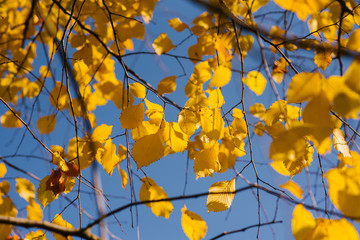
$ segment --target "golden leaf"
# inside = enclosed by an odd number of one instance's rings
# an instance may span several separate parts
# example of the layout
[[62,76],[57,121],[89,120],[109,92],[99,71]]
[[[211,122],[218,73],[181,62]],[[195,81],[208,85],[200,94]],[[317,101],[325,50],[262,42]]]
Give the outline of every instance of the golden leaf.
[[110,139],[106,141],[103,154],[101,158],[101,163],[105,171],[111,176],[114,168],[120,163],[120,160],[117,154],[116,153],[116,148],[115,144],[112,143],[112,139]]
[[182,212],[182,219],[181,219],[183,231],[190,240],[199,240],[204,238],[206,234],[207,230],[207,226],[205,221],[201,218],[201,216],[197,214],[186,209],[185,205],[181,210]]
[[39,118],[37,122],[37,127],[41,135],[42,134],[47,134],[51,133],[54,129],[56,124],[56,115],[54,114],[46,116],[44,116]]
[[249,88],[251,90],[257,95],[261,95],[265,89],[266,85],[266,80],[260,72],[254,71],[252,71],[247,74],[246,78],[243,78],[243,81]]
[[322,87],[322,83],[324,79],[323,75],[317,72],[318,73],[308,73],[304,72],[302,73],[296,74],[292,79],[289,86],[287,93],[288,102],[291,103],[297,103],[301,102],[308,101],[318,95],[321,91]]
[[302,199],[303,196],[302,196],[304,192],[300,186],[295,182],[290,179],[290,180],[285,183],[281,185],[280,186],[280,187],[285,189],[289,191],[291,193],[296,197],[300,199]]
[[219,171],[221,168],[218,158],[219,150],[219,144],[216,142],[213,146],[207,149],[203,149],[196,153],[195,156],[194,169],[197,178],[201,177],[212,176],[212,175],[215,171]]
[[[74,227],[60,216],[62,215],[56,214],[52,222],[54,224],[55,224],[68,228],[72,228]],[[73,239],[72,236],[68,236],[66,237],[60,234],[52,232],[52,233],[56,240],[71,240]]]
[[24,198],[28,203],[30,200],[35,198],[35,188],[33,184],[28,180],[23,178],[16,178],[16,190],[22,198]]
[[152,45],[157,55],[160,55],[164,53],[168,52],[176,46],[174,45],[173,45],[171,41],[168,37],[166,33],[161,33],[154,41]]
[[27,218],[31,220],[36,220],[41,221],[43,217],[43,213],[41,208],[39,204],[35,202],[35,199],[33,198],[31,198],[27,207],[26,206],[27,214]]
[[[0,216],[3,216],[16,217],[17,213],[17,211],[12,201],[9,197],[3,197],[0,202]],[[11,231],[13,226],[8,224],[0,224],[0,239],[6,239],[9,235]]]
[[130,85],[130,90],[133,95],[138,98],[142,98],[141,99],[145,98],[146,94],[146,89],[144,85],[140,83],[136,82],[131,84]]
[[134,159],[137,164],[137,169],[139,169],[144,166],[147,166],[163,157],[164,153],[165,147],[163,143],[162,138],[159,133],[157,133],[153,134],[147,135],[141,138],[136,141],[135,142],[132,149],[132,154]]
[[169,94],[175,91],[176,87],[176,76],[170,76],[161,80],[158,85],[157,88],[158,93],[161,95],[165,94]]
[[175,18],[168,20],[169,25],[178,32],[181,32],[187,28],[189,28],[189,26],[181,21],[179,18]]
[[[142,185],[140,189],[139,196],[140,200],[143,201],[149,201],[163,199],[169,198],[168,197],[166,193],[163,189],[163,188],[157,185],[155,181],[148,177],[144,177],[140,180],[142,181]],[[161,216],[168,219],[173,209],[173,204],[169,201],[160,201],[162,202],[157,202],[145,203],[146,206],[150,207],[155,216]]]
[[120,117],[121,126],[122,130],[123,128],[132,129],[137,127],[142,123],[144,116],[144,112],[145,110],[143,102],[142,102],[137,105],[134,105],[130,106],[122,111]]
[[221,65],[215,71],[213,77],[210,82],[209,85],[213,87],[222,87],[229,83],[229,82],[231,78],[231,71],[228,67]]
[[[233,178],[233,179],[229,181],[225,181],[217,182],[213,183],[209,189],[209,194],[207,200],[207,204],[208,212],[212,211],[216,212],[223,211],[227,210],[231,205],[234,197],[235,195],[235,178]],[[220,193],[218,194],[211,194],[213,193]]]
[[[22,122],[16,117],[14,115],[10,110],[8,111],[0,117],[0,120],[2,127],[11,128],[19,128],[23,126]],[[13,110],[19,117],[21,114],[20,112],[16,112]]]
[[322,43],[320,47],[318,47],[315,51],[314,61],[317,66],[323,70],[324,70],[331,64],[332,60],[331,53],[332,55],[332,47],[330,43],[325,43]]

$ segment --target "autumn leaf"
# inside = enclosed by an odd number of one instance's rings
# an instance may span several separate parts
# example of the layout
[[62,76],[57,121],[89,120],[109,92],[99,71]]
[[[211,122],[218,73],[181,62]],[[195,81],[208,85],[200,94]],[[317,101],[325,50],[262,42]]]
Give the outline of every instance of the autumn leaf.
[[252,71],[247,74],[246,78],[243,79],[243,81],[249,88],[251,90],[257,95],[261,95],[265,89],[266,85],[266,80],[260,72],[254,71]]
[[157,87],[158,93],[161,95],[165,94],[169,94],[175,91],[176,87],[176,76],[170,76],[165,78],[160,81]]
[[34,186],[29,180],[22,178],[16,178],[16,190],[22,198],[23,198],[28,202],[30,202],[30,200],[35,198],[35,190]]
[[[14,205],[10,197],[2,197],[0,203],[0,216],[3,216],[16,217],[17,214],[17,210]],[[8,224],[0,224],[0,239],[6,239],[9,235],[11,231],[13,226]]]
[[215,71],[213,77],[210,82],[210,86],[215,87],[222,87],[229,83],[229,82],[231,78],[231,71],[228,67],[221,65]]
[[303,198],[303,194],[304,192],[301,188],[297,183],[290,179],[290,180],[285,183],[279,186],[287,190],[291,193],[296,197],[299,199],[301,199]]
[[115,144],[112,143],[112,139],[110,139],[106,141],[103,154],[101,158],[101,163],[105,171],[111,176],[114,168],[121,162],[119,161],[121,161],[116,153],[116,148]]
[[3,178],[5,175],[7,171],[6,167],[4,163],[0,163],[0,178]]
[[201,177],[212,176],[215,171],[219,171],[221,168],[218,158],[219,150],[219,144],[215,143],[211,148],[201,150],[195,154],[194,170],[197,178]]
[[201,216],[197,214],[186,209],[185,205],[181,210],[182,212],[182,219],[181,217],[182,226],[183,230],[188,238],[191,240],[199,240],[204,238],[206,234],[207,230],[207,226],[205,221],[201,218]]
[[305,73],[300,73],[294,76],[291,81],[288,89],[287,94],[288,102],[291,103],[297,103],[301,102],[308,101],[318,95],[321,91],[322,87],[322,83],[324,79],[323,75],[317,72],[318,73],[307,73],[303,72]]
[[315,50],[315,52],[314,61],[317,66],[323,70],[324,70],[331,64],[332,60],[331,53],[332,55],[332,47],[330,43],[326,43],[326,42],[319,47]]
[[142,98],[141,99],[145,98],[146,94],[146,90],[145,86],[140,83],[135,82],[135,83],[130,84],[130,90],[133,95],[138,98]]
[[133,129],[140,125],[143,120],[144,116],[144,112],[145,110],[144,105],[142,102],[137,105],[133,105],[127,108],[122,111],[120,116],[121,128]]
[[[72,228],[74,227],[60,216],[62,215],[56,214],[52,222],[53,223],[57,225],[62,226],[68,228]],[[64,236],[60,234],[52,232],[52,234],[56,240],[71,240],[74,239],[70,236]]]
[[169,25],[178,32],[182,32],[183,31],[187,28],[189,28],[187,24],[183,23],[179,18],[174,18],[169,20],[168,21]]
[[36,220],[41,221],[43,217],[43,213],[41,208],[39,204],[35,202],[35,199],[33,198],[31,198],[27,207],[26,206],[27,214],[27,218],[30,220]]
[[155,50],[156,54],[159,55],[163,54],[164,53],[168,52],[176,46],[174,45],[173,45],[171,41],[168,37],[166,33],[162,33],[155,39],[152,45]]
[[[213,183],[209,189],[209,194],[207,200],[207,204],[208,212],[212,211],[216,212],[220,211],[224,211],[228,209],[231,205],[233,199],[235,195],[233,192],[235,192],[235,178],[231,179],[233,180],[227,181],[217,182]],[[213,193],[221,193],[219,194],[211,194]]]
[[147,135],[137,140],[134,144],[132,150],[132,154],[134,159],[137,164],[137,168],[139,169],[144,166],[147,166],[163,157],[165,148],[163,143],[162,138],[159,133],[157,133],[153,134]]
[[[168,198],[166,193],[165,192],[162,187],[158,186],[155,182],[155,181],[148,177],[145,177],[141,179],[142,183],[139,194],[139,197],[141,201],[150,201],[155,200],[164,199]],[[150,207],[155,216],[161,216],[168,219],[173,209],[173,204],[169,201],[160,201],[162,202],[157,202],[145,203],[146,206]]]
[[[19,128],[23,126],[22,122],[15,116],[14,116],[13,112],[9,110],[5,114],[0,117],[0,120],[2,127],[11,128]],[[21,116],[21,113],[13,110],[18,116]]]

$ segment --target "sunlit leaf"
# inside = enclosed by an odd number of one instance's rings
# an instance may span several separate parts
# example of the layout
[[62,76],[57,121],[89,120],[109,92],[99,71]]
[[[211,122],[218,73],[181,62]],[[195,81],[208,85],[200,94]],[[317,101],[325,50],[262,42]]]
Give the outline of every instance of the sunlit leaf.
[[37,122],[37,127],[40,133],[43,134],[47,134],[51,133],[54,129],[56,124],[56,115],[54,114],[46,116],[44,116],[39,118]]
[[169,25],[178,32],[181,32],[187,28],[189,28],[187,24],[183,23],[179,18],[175,18],[168,20]]
[[[164,191],[162,187],[158,186],[155,182],[155,181],[148,177],[145,177],[141,179],[142,183],[139,194],[139,197],[141,201],[148,201],[168,198],[168,197],[165,191]],[[145,205],[151,208],[152,212],[157,216],[161,216],[168,219],[173,209],[173,204],[169,201],[162,201],[160,202],[146,203]]]
[[297,183],[290,179],[290,180],[285,183],[279,186],[282,188],[286,189],[290,192],[296,197],[299,199],[302,199],[304,191],[302,189]]
[[91,135],[91,139],[93,142],[97,142],[104,143],[109,137],[112,131],[112,127],[114,126],[105,125],[107,124],[102,124],[94,129],[93,133]]
[[165,78],[160,81],[157,87],[158,92],[160,95],[165,94],[169,94],[175,91],[176,87],[176,76],[170,76]]
[[122,111],[120,116],[121,128],[133,129],[140,125],[143,120],[144,116],[144,112],[145,110],[143,102],[142,102],[137,105],[133,105],[127,108]]
[[139,169],[144,166],[147,166],[163,157],[165,148],[161,137],[159,133],[154,133],[156,134],[151,134],[143,137],[137,140],[134,144],[132,150],[132,154],[134,159],[137,164],[137,168]]
[[[3,197],[0,202],[0,216],[3,216],[16,217],[17,213],[17,211],[10,197]],[[0,224],[0,239],[6,239],[9,235],[11,231],[13,226],[9,224]]]
[[225,103],[224,98],[222,94],[220,89],[219,88],[215,88],[217,89],[212,90],[209,95],[208,100],[209,108],[211,109],[215,108],[219,108]]
[[138,98],[142,98],[141,99],[145,98],[146,94],[146,89],[144,85],[140,83],[135,82],[135,83],[130,84],[130,90],[133,95]]
[[[216,212],[220,211],[224,211],[228,209],[231,205],[232,202],[235,195],[235,178],[233,178],[233,179],[229,181],[225,181],[217,182],[213,183],[209,189],[209,194],[207,200],[207,204],[208,212],[212,211]],[[211,194],[213,193],[220,193],[218,194]]]
[[308,73],[304,72],[298,74],[293,77],[290,83],[287,93],[288,102],[291,103],[297,103],[305,101],[308,101],[316,96],[321,92],[322,84],[324,77],[319,73]]
[[39,204],[35,202],[34,198],[31,198],[27,207],[26,206],[27,214],[27,218],[31,220],[36,220],[41,221],[43,217],[43,213],[41,208]]
[[5,175],[7,171],[6,167],[4,163],[0,163],[0,178],[3,178]]
[[185,205],[181,210],[182,212],[182,217],[181,219],[183,231],[190,240],[199,240],[204,238],[206,234],[207,230],[207,226],[205,221],[201,218],[201,216],[197,214],[186,209]]
[[348,145],[344,137],[344,134],[341,129],[337,128],[335,128],[333,132],[333,136],[332,140],[334,148],[339,151],[339,152],[343,154],[343,157],[351,157],[350,150]]
[[[0,117],[0,120],[2,127],[11,128],[19,128],[23,126],[22,122],[9,110],[10,111],[8,111]],[[20,112],[16,112],[14,111],[19,117],[21,114]]]
[[30,232],[25,236],[25,240],[46,240],[45,234],[43,230],[38,230],[35,232]]
[[295,12],[300,20],[304,21],[307,17],[309,14],[318,13],[332,1],[329,0],[310,1],[306,0],[301,1],[293,0],[284,1],[280,0],[275,0],[276,3],[283,8]]
[[[52,222],[54,224],[55,224],[68,228],[72,228],[74,227],[60,216],[62,215],[56,214]],[[73,239],[72,236],[66,236],[66,237],[60,234],[52,232],[52,234],[56,240],[71,240]]]
[[243,79],[243,81],[249,88],[251,90],[257,95],[261,95],[265,89],[266,85],[266,80],[260,72],[254,71],[252,71],[247,74],[246,78]]
[[210,82],[210,86],[215,87],[222,87],[229,83],[229,82],[231,78],[231,71],[228,67],[221,65],[215,71],[213,77]]
[[212,176],[215,171],[219,171],[221,168],[218,158],[219,148],[219,144],[217,143],[210,148],[201,150],[195,154],[194,170],[198,179],[200,177]]
[[126,191],[126,187],[128,180],[128,175],[126,171],[120,168],[119,167],[119,172],[122,182],[122,186]]
[[101,163],[105,171],[111,176],[114,168],[120,163],[120,160],[117,154],[116,153],[116,148],[115,144],[112,143],[112,139],[108,139],[110,140],[107,140],[104,147],[104,151],[101,159]]
[[253,105],[249,108],[250,113],[255,117],[260,118],[258,119],[263,119],[265,112],[265,108],[262,103],[257,103]]
[[166,33],[161,33],[154,41],[152,45],[155,50],[156,54],[159,55],[163,54],[164,53],[168,52],[176,46],[174,45],[173,45],[171,41],[168,37]]
[[330,43],[324,43],[320,46],[322,47],[317,48],[315,51],[314,61],[317,66],[323,70],[324,70],[331,64],[332,60],[331,53],[332,55],[332,47]]
[[28,180],[23,178],[16,178],[16,190],[22,198],[29,202],[30,200],[35,198],[35,188],[33,184]]

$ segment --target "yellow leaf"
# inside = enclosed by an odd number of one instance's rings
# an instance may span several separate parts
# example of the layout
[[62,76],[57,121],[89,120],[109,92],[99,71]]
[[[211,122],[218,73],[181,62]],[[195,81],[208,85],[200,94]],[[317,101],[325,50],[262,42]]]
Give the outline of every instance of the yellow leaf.
[[202,132],[206,134],[209,137],[214,140],[218,140],[222,138],[224,134],[224,126],[225,124],[223,119],[219,108],[213,108],[215,109],[208,110],[203,114],[200,117]]
[[211,69],[208,62],[206,61],[198,63],[196,66],[195,66],[193,74],[191,76],[189,81],[191,81],[197,84],[201,84],[206,82],[207,81],[211,78]]
[[104,151],[101,159],[101,163],[105,171],[111,176],[114,168],[120,163],[120,160],[117,154],[116,153],[116,148],[115,144],[112,143],[112,139],[108,139],[110,140],[107,140],[104,147]]
[[283,175],[285,176],[289,176],[290,174],[290,173],[285,167],[284,163],[281,161],[274,161],[270,163],[270,164],[274,170],[278,172],[278,173]]
[[255,125],[254,129],[254,133],[259,136],[263,136],[263,135],[265,132],[265,126],[261,123],[263,122],[259,122]]
[[306,105],[303,115],[303,119],[304,123],[308,123],[311,128],[311,136],[312,136],[311,140],[314,144],[320,154],[324,154],[331,149],[331,145],[330,136],[334,128],[331,120],[330,113],[330,103],[327,98],[325,93],[322,91],[319,95],[314,98]]
[[37,122],[37,127],[41,135],[42,134],[47,134],[51,133],[54,129],[56,124],[56,115],[54,114],[46,116],[44,116],[39,118]]
[[29,202],[30,200],[35,198],[35,190],[34,186],[29,180],[22,178],[16,178],[16,190],[22,198]]
[[[1,116],[0,121],[2,126],[8,128],[19,128],[23,126],[22,122],[16,117],[15,117],[13,113],[10,110]],[[20,112],[16,112],[13,110],[18,116],[21,116],[21,114]]]
[[218,172],[224,172],[230,169],[234,166],[236,162],[236,158],[245,155],[244,144],[243,140],[240,145],[241,146],[237,146],[233,140],[228,138],[223,138],[219,149],[219,153],[218,157],[220,165],[221,165],[221,170]]
[[[53,220],[52,223],[55,224],[68,228],[72,228],[74,227],[60,216],[62,215],[57,214],[56,215]],[[68,236],[66,237],[60,234],[52,232],[52,233],[56,240],[71,240],[73,239],[72,236]]]
[[89,84],[92,78],[92,77],[89,73],[89,69],[82,59],[74,61],[73,66],[73,75],[75,79],[80,86],[82,85],[85,86]]
[[33,198],[31,198],[27,207],[26,206],[27,214],[27,218],[30,220],[36,220],[41,221],[43,217],[43,213],[41,208],[39,204],[35,202],[35,199]]
[[[209,189],[209,194],[207,200],[207,204],[208,212],[212,211],[216,212],[223,211],[227,210],[231,205],[234,197],[235,195],[235,178],[231,179],[233,180],[228,181],[214,182]],[[218,194],[210,194],[212,193],[220,193]]]
[[292,232],[296,240],[305,240],[310,239],[306,237],[308,237],[316,226],[316,222],[311,213],[304,208],[303,205],[299,204],[297,205],[296,205],[293,212],[292,223]]
[[126,186],[128,181],[128,177],[127,172],[119,167],[119,173],[121,177],[122,182],[122,186],[126,191]]
[[345,82],[345,83],[350,89],[358,94],[360,94],[360,87],[357,80],[358,76],[360,76],[360,58],[355,58],[350,65],[344,76]]
[[297,74],[292,78],[287,93],[288,102],[291,103],[297,103],[301,102],[308,101],[316,96],[321,92],[322,86],[324,79],[323,75],[317,72],[315,73],[308,73],[305,72]]
[[164,114],[164,110],[163,107],[157,104],[151,102],[146,99],[145,98],[145,102],[147,109],[145,113],[145,115],[146,115],[151,119],[157,118],[162,119]]
[[45,234],[43,230],[39,230],[35,232],[30,232],[25,236],[25,240],[46,240]]
[[281,100],[273,103],[266,111],[264,117],[264,121],[267,126],[271,126],[276,123],[280,121],[285,120],[287,116],[286,112],[287,107],[287,103],[285,100]]
[[[163,188],[157,185],[155,181],[148,177],[144,177],[140,180],[142,181],[142,185],[140,189],[139,196],[140,200],[143,201],[149,201],[168,198],[167,194],[166,193],[163,189]],[[171,213],[173,209],[173,204],[169,201],[160,201],[162,202],[158,202],[146,203],[145,205],[151,208],[152,212],[157,216],[161,216],[167,219]]]
[[357,29],[353,31],[353,32],[350,36],[347,43],[346,47],[350,50],[355,51],[360,51],[360,29]]
[[4,180],[5,181],[0,182],[0,197],[7,194],[10,190],[10,185],[8,181]]
[[4,163],[0,163],[0,178],[3,178],[5,175],[7,171],[6,167]]
[[312,240],[325,239],[329,240],[346,239],[356,240],[360,238],[359,237],[355,227],[344,218],[338,219],[330,219],[320,218],[314,219],[311,213],[304,208],[300,203],[295,208],[293,213],[292,226],[292,231],[294,236],[296,240]]
[[140,83],[136,82],[129,85],[130,86],[130,90],[133,95],[138,98],[142,98],[141,99],[145,98],[146,94],[146,89],[144,85]]
[[182,226],[183,230],[187,237],[191,240],[199,240],[204,238],[206,234],[207,230],[207,226],[205,221],[197,214],[186,209],[185,205],[182,209]]
[[143,102],[142,102],[137,105],[133,105],[127,108],[122,111],[120,117],[121,126],[122,130],[124,128],[131,129],[135,128],[139,126],[143,120],[144,116],[144,112],[145,110]]
[[[150,0],[146,1],[141,1],[140,4],[139,9],[143,18],[146,23],[149,23],[152,17],[152,14],[154,10],[156,3],[160,0]],[[136,22],[134,21],[133,21],[131,22]]]
[[176,76],[170,76],[165,78],[160,81],[157,87],[158,93],[161,95],[165,94],[169,94],[175,91],[176,87]]
[[182,131],[188,135],[188,136],[192,136],[196,129],[199,127],[198,124],[200,120],[199,117],[199,115],[193,111],[186,109],[182,109],[178,116],[178,123]]
[[121,161],[125,159],[127,155],[127,148],[120,144],[119,143],[118,152],[118,156],[120,160]]
[[42,83],[40,82],[34,82],[28,81],[28,82],[24,87],[22,92],[24,97],[27,97],[31,99],[39,95]]
[[219,150],[219,144],[216,142],[213,146],[207,149],[203,149],[196,153],[195,156],[194,169],[197,178],[201,177],[212,176],[212,175],[215,171],[219,171],[221,168],[218,158]]
[[243,79],[243,81],[249,88],[251,90],[257,95],[261,95],[265,89],[266,85],[266,80],[260,72],[254,71],[252,71],[248,73],[246,78]]
[[[12,201],[9,197],[3,197],[0,202],[0,216],[3,216],[16,217],[17,213],[17,211]],[[7,239],[12,229],[12,225],[6,224],[0,224],[0,239]]]
[[332,55],[332,47],[330,43],[325,43],[322,43],[320,47],[318,47],[315,51],[314,61],[317,66],[323,70],[324,70],[331,64],[332,60],[331,53]]
[[181,129],[178,123],[174,122],[171,122],[166,125],[164,132],[164,142],[175,152],[184,152],[188,144],[188,140],[189,138]]
[[179,18],[175,18],[168,20],[169,25],[178,32],[181,32],[187,28],[189,28],[189,26],[181,21]]
[[302,199],[303,196],[302,196],[304,192],[300,186],[295,182],[290,179],[290,180],[285,183],[279,186],[282,188],[286,189],[290,192],[296,197],[299,199]]
[[147,135],[141,138],[136,141],[135,142],[132,149],[132,154],[134,159],[137,164],[137,169],[139,169],[144,166],[147,166],[163,157],[164,153],[165,147],[163,143],[162,138],[159,133],[157,133],[153,134]]
[[220,108],[225,102],[222,94],[220,89],[218,88],[215,89],[211,91],[210,92],[208,99],[209,108],[211,109],[216,108]]
[[259,118],[261,121],[264,117],[265,113],[265,108],[262,103],[257,103],[253,105],[249,108],[250,113],[255,117]]
[[357,207],[360,200],[360,166],[358,163],[355,167],[344,167],[343,169],[337,168],[332,169],[327,172],[325,176],[328,182],[328,192],[331,200],[334,205],[338,209],[342,212],[347,216],[355,219],[360,217],[360,208]]
[[176,46],[174,45],[173,45],[171,41],[168,37],[166,33],[161,33],[154,41],[152,45],[157,55],[160,55],[164,53],[168,52]]
[[66,109],[69,105],[69,97],[66,88],[61,82],[57,81],[55,86],[51,92],[50,93],[49,98],[51,105],[57,109],[62,110]]
[[332,140],[334,148],[339,151],[339,152],[343,154],[343,157],[351,157],[350,150],[348,145],[344,137],[344,134],[341,129],[337,128],[336,127],[333,131],[333,135],[334,133]]
[[295,12],[300,20],[305,21],[308,15],[311,14],[318,13],[325,7],[332,2],[330,1],[332,0],[320,0],[316,1],[304,0],[300,1],[296,0],[289,0],[285,1],[279,0],[275,0],[276,3],[283,8],[287,10]]
[[91,139],[93,142],[97,142],[104,143],[109,137],[112,131],[112,127],[114,126],[103,124],[94,129],[93,133],[91,135]]
[[59,195],[55,195],[52,191],[48,190],[46,190],[47,188],[46,184],[50,176],[45,176],[41,181],[37,190],[37,198],[38,200],[44,208],[51,202],[58,198]]
[[213,87],[222,87],[226,85],[230,81],[231,77],[231,71],[228,67],[221,65],[215,71],[213,77],[210,82],[209,85]]

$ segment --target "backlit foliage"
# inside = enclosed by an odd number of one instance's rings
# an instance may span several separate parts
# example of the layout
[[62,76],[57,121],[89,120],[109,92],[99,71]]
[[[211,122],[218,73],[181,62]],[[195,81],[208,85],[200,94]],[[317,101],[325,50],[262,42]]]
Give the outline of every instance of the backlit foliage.
[[[120,221],[138,223],[138,205],[146,205],[155,216],[171,220],[172,215],[181,215],[176,222],[190,240],[203,239],[212,228],[221,226],[218,238],[256,227],[258,239],[266,225],[281,223],[277,205],[286,201],[293,206],[292,233],[295,239],[359,239],[356,229],[360,216],[360,159],[359,155],[360,61],[360,5],[354,0],[329,1],[268,0],[188,0],[189,7],[198,6],[202,11],[176,8],[177,1],[143,0],[39,0],[35,1],[5,0],[0,2],[0,137],[7,141],[0,149],[0,239],[45,239],[52,236],[58,240],[79,236],[85,239],[95,239],[98,234],[93,227],[99,224],[101,237],[114,236],[107,227],[106,219],[114,217],[125,238],[127,230]],[[208,216],[196,213],[198,209],[191,205],[191,198],[206,196],[207,200],[200,198],[209,215],[235,208],[242,204],[237,192],[253,193],[257,205],[253,212],[258,221],[233,231],[224,224],[207,222]],[[180,169],[162,167],[174,158],[186,164],[185,183],[174,177]],[[98,216],[91,216],[81,205],[89,199],[95,203]],[[116,187],[122,191],[122,208],[116,200],[110,203],[108,196],[115,196],[109,188]],[[30,167],[8,159],[25,157],[38,160]],[[191,195],[186,192],[198,183],[206,183],[209,187]],[[115,215],[127,208],[131,209],[129,218],[120,220]],[[260,192],[268,193],[274,204],[268,204]],[[101,178],[109,179],[114,186],[101,185]],[[75,207],[78,218],[68,212],[71,205]],[[186,200],[184,208],[173,203],[178,200]],[[40,228],[18,231],[19,226]],[[232,213],[245,221],[247,216]],[[276,212],[272,220],[268,215]],[[314,210],[315,219],[309,210]],[[60,204],[63,199],[68,205]]]

